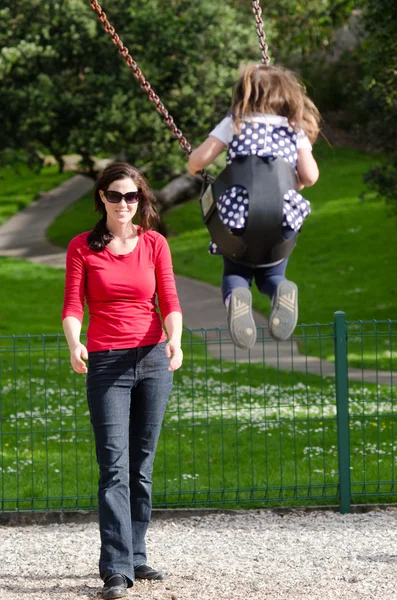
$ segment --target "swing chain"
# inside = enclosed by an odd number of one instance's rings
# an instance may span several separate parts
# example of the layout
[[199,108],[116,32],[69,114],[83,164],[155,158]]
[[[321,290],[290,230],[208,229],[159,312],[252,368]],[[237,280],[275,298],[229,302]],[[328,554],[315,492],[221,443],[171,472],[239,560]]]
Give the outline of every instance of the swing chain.
[[189,156],[193,148],[184,136],[181,130],[177,128],[173,118],[162,103],[159,97],[154,91],[149,83],[144,76],[137,63],[131,56],[128,49],[124,44],[109,21],[104,11],[96,0],[90,0],[91,7],[97,14],[106,32],[111,38],[113,42],[124,59],[133,72],[134,77],[138,80],[140,86],[147,95],[150,101],[154,104],[157,111],[163,118],[164,122],[171,131],[173,136],[178,140],[181,147]]
[[255,15],[256,25],[256,29],[259,40],[259,44],[261,49],[262,57],[261,59],[263,64],[268,65],[270,64],[270,58],[267,52],[269,47],[265,41],[266,36],[263,27],[262,11],[259,0],[252,0],[252,9]]
[[[173,136],[177,139],[181,147],[188,155],[192,152],[192,148],[180,129],[176,126],[173,118],[160,100],[159,96],[155,93],[147,79],[144,76],[136,61],[131,56],[128,49],[124,44],[109,21],[105,13],[97,0],[90,0],[91,7],[96,13],[103,26],[105,31],[111,38],[119,52],[133,72],[133,74],[139,83],[141,88],[147,95],[150,101],[154,104],[157,111],[163,118],[164,122],[171,131]],[[259,0],[252,0],[252,8],[255,16],[257,27],[257,32],[262,53],[262,62],[267,65],[271,62],[267,53],[268,47],[265,41],[265,34],[263,28],[262,12]],[[199,173],[206,183],[210,184],[214,179],[204,171],[204,170]]]

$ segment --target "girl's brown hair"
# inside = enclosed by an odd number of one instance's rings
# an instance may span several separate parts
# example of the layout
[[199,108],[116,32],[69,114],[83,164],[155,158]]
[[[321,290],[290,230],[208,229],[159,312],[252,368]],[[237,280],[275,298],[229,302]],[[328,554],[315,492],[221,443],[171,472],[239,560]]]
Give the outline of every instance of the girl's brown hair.
[[243,70],[239,79],[234,87],[231,109],[237,132],[240,133],[243,120],[249,119],[256,113],[280,115],[286,117],[293,129],[302,128],[312,144],[318,136],[320,118],[319,111],[307,95],[305,87],[292,72],[280,67],[260,65],[248,65]]
[[159,216],[155,204],[155,198],[146,179],[139,170],[127,163],[118,162],[110,165],[99,175],[94,187],[94,195],[95,211],[101,213],[102,217],[88,237],[88,244],[91,249],[97,252],[102,251],[105,247],[113,238],[113,234],[107,229],[106,222],[107,215],[105,206],[100,197],[99,190],[106,191],[112,182],[117,180],[129,178],[133,180],[139,192],[139,198],[137,212],[141,229],[138,230],[138,235],[155,227],[159,222]]

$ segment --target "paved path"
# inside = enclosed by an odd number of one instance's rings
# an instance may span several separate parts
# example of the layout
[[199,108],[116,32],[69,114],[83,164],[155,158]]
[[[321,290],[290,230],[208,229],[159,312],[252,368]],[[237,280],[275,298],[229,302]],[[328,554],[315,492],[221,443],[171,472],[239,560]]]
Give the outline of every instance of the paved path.
[[92,179],[82,175],[76,175],[48,193],[43,194],[40,200],[34,202],[8,220],[0,229],[0,255],[27,259],[33,262],[38,262],[52,266],[65,268],[65,249],[54,246],[46,240],[46,231],[50,225],[65,208],[90,190],[93,184]]
[[[221,299],[220,288],[195,280],[177,276],[176,282],[184,316],[184,326],[189,329],[202,329],[194,333],[202,336],[206,341],[211,354],[224,360],[260,362],[264,361],[266,365],[284,370],[308,372],[325,376],[334,376],[334,364],[320,359],[299,354],[297,343],[293,341],[278,343],[270,338],[267,329],[267,321],[262,314],[254,311],[254,318],[259,328],[257,342],[251,351],[244,351],[235,347],[230,338],[227,328],[226,312]],[[17,257],[61,268],[65,268],[65,250],[54,246],[46,240],[45,232],[56,217],[68,206],[92,188],[93,180],[80,174],[76,175],[18,213],[0,227],[0,255]],[[388,385],[397,383],[397,373],[384,372],[372,370],[349,369],[349,378],[353,380],[381,383]]]

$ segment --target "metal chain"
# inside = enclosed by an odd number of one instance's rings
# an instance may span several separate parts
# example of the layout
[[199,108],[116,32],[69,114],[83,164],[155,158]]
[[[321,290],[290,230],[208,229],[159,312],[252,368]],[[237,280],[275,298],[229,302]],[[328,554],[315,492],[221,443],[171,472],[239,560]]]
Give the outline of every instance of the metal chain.
[[255,15],[256,25],[256,29],[259,40],[260,49],[261,49],[262,56],[261,61],[266,65],[270,65],[270,58],[267,53],[268,49],[268,45],[265,41],[266,35],[263,29],[262,11],[259,0],[252,0],[252,9]]
[[134,76],[138,81],[141,87],[145,92],[151,102],[153,102],[157,111],[163,118],[164,122],[171,131],[173,136],[178,140],[181,147],[188,155],[192,152],[192,147],[183,135],[181,130],[177,128],[172,117],[161,101],[158,95],[153,90],[150,84],[145,78],[136,61],[130,55],[128,49],[123,43],[113,27],[107,18],[106,14],[96,0],[90,0],[91,7],[97,14],[106,32],[111,38],[113,42],[133,72]]

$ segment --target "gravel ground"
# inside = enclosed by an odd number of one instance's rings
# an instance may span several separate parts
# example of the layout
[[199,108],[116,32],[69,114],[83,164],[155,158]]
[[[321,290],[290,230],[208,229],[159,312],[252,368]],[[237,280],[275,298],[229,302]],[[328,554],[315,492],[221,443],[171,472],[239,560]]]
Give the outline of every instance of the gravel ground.
[[[266,598],[296,600],[349,600],[364,599],[395,600],[397,575],[397,508],[345,516],[329,511],[307,512],[297,510],[283,515],[270,510],[207,514],[196,516],[153,519],[148,537],[149,565],[167,570],[170,575],[164,583],[138,583],[129,590],[128,598],[138,600],[261,600]],[[0,600],[62,600],[99,598],[102,584],[97,574],[99,546],[98,525],[93,522],[83,523],[0,527]]]

